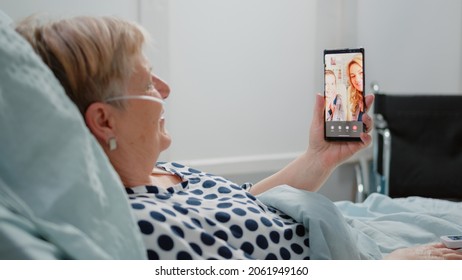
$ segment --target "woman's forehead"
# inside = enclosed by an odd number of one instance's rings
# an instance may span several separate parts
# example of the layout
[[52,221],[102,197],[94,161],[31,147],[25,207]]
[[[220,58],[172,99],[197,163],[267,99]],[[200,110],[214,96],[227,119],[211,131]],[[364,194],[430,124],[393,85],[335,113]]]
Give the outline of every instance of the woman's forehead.
[[355,63],[352,63],[350,66],[350,70],[353,71],[358,71],[362,69],[362,68],[359,64]]

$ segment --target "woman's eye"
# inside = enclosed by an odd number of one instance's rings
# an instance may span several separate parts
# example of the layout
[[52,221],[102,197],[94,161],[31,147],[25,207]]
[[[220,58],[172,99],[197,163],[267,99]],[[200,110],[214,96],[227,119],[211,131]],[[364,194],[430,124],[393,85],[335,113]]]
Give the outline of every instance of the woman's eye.
[[155,91],[155,89],[154,84],[149,84],[146,89],[147,92],[151,92]]

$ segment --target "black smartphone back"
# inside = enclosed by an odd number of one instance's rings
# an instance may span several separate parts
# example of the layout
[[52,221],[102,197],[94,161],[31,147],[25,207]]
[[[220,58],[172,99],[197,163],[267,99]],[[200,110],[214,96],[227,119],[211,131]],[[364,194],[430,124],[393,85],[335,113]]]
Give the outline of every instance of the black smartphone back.
[[362,116],[365,112],[365,97],[364,93],[365,89],[364,52],[364,48],[350,49],[324,50],[324,91],[325,103],[324,134],[326,140],[335,141],[360,141],[360,133],[364,131],[364,126],[362,120]]

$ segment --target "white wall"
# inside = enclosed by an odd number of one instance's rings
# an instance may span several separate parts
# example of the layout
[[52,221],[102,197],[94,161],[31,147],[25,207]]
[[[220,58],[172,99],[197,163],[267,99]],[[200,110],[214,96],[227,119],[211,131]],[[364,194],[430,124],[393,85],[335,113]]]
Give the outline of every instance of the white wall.
[[62,1],[50,0],[0,0],[0,8],[7,14],[15,20],[28,16],[33,13],[55,16],[63,16],[63,17],[75,15],[111,15],[120,16],[132,20],[137,20],[139,11],[138,8],[137,1],[131,0],[96,0],[84,0],[74,1],[66,0]]
[[218,1],[214,0],[176,0],[168,1],[169,53],[168,77],[173,93],[168,102],[168,127],[174,139],[168,158],[183,161],[219,173],[233,173],[246,171],[249,166],[241,166],[242,161],[247,161],[253,166],[292,158],[293,154],[305,149],[312,106],[315,94],[313,65],[315,40],[315,1],[253,0]]
[[358,0],[358,20],[357,24],[358,36],[358,43],[364,46],[367,50],[367,76],[370,81],[378,81],[383,91],[394,92],[458,93],[462,92],[462,1],[458,0],[386,0]]
[[[366,82],[378,81],[384,91],[405,92],[462,92],[462,1],[456,0],[202,0],[101,0],[97,1],[11,0],[0,0],[0,8],[16,19],[37,11],[66,16],[75,14],[116,15],[140,22],[153,34],[154,42],[149,54],[155,69],[171,86],[173,92],[167,103],[167,126],[173,137],[172,147],[161,159],[181,161],[210,172],[224,175],[239,182],[256,181],[278,169],[306,148],[308,132],[315,93],[323,89],[322,51],[326,48],[338,48],[362,46],[366,47]],[[334,200],[353,199],[353,165],[345,164],[333,174],[321,191]]]

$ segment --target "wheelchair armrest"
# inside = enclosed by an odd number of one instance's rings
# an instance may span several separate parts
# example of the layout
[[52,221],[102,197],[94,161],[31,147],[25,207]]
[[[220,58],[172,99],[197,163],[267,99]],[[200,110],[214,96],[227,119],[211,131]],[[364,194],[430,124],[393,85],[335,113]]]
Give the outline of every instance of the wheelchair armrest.
[[372,160],[372,149],[373,148],[369,147],[362,150],[349,159],[346,163],[354,163],[354,168],[356,185],[355,202],[361,202],[369,195],[370,191],[370,172],[371,168],[370,167]]
[[375,122],[376,126],[374,132],[374,141],[373,145],[374,149],[373,160],[373,179],[375,186],[373,186],[374,191],[387,195],[389,194],[389,179],[390,171],[391,149],[391,144],[392,138],[391,133],[387,126],[386,122],[380,114],[377,114]]
[[356,183],[356,193],[355,202],[358,203],[363,202],[365,199],[370,193],[369,176],[370,172],[369,167],[370,159],[364,158],[360,158],[358,162],[356,163],[354,167]]

